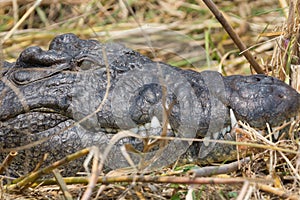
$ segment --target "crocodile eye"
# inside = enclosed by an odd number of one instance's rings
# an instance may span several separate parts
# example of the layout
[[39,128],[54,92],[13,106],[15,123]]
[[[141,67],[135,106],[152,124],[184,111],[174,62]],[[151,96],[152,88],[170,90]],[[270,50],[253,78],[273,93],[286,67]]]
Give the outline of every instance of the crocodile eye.
[[30,72],[28,71],[15,71],[17,72],[13,73],[12,78],[13,81],[18,84],[24,84],[22,83],[26,84],[28,81],[29,83],[32,78],[32,76]]
[[78,64],[80,68],[80,69],[85,70],[89,70],[95,67],[95,63],[93,61],[89,60],[83,60],[79,63]]

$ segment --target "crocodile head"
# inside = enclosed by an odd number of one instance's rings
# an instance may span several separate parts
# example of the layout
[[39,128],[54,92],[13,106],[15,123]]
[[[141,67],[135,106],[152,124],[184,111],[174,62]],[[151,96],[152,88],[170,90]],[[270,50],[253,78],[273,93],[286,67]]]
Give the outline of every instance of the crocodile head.
[[[288,85],[274,78],[260,75],[222,77],[218,72],[202,73],[181,70],[162,63],[156,63],[134,51],[118,44],[101,44],[94,40],[82,40],[72,34],[66,34],[55,37],[46,52],[38,47],[31,47],[24,50],[15,63],[4,63],[0,85],[1,98],[0,111],[0,158],[3,158],[8,150],[48,137],[48,139],[37,146],[30,146],[30,153],[25,150],[20,159],[16,159],[14,168],[19,169],[26,155],[36,162],[40,161],[42,155],[47,152],[51,152],[48,163],[64,156],[79,149],[93,145],[107,144],[112,136],[120,129],[129,129],[133,132],[143,135],[149,134],[146,129],[150,125],[152,129],[161,126],[158,121],[162,121],[163,108],[172,109],[169,113],[171,129],[169,134],[178,136],[174,132],[180,130],[185,134],[180,137],[191,137],[195,136],[204,137],[215,116],[212,110],[227,123],[229,108],[233,109],[238,119],[245,121],[256,127],[264,127],[266,123],[277,125],[299,113],[300,107],[300,95]],[[213,79],[218,76],[224,87],[214,84],[206,84]],[[216,101],[225,112],[220,112],[214,108]],[[179,157],[183,152],[174,155],[170,151],[167,157]],[[115,154],[115,160],[121,160],[121,154]],[[164,86],[173,88],[164,93]],[[79,124],[66,128],[71,124],[79,121]],[[217,131],[223,129],[223,123]],[[224,93],[220,97],[217,93]],[[28,169],[33,169],[32,164]]]

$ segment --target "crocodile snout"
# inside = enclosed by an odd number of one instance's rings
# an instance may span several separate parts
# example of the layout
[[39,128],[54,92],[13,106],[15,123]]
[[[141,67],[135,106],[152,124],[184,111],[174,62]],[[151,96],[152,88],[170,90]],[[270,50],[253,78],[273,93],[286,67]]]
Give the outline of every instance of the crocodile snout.
[[229,105],[236,114],[237,118],[248,123],[252,126],[258,128],[264,128],[267,123],[272,126],[277,126],[287,119],[297,116],[300,110],[300,94],[290,86],[279,80],[273,77],[262,75],[254,75],[250,76],[233,76],[225,78],[228,92]]

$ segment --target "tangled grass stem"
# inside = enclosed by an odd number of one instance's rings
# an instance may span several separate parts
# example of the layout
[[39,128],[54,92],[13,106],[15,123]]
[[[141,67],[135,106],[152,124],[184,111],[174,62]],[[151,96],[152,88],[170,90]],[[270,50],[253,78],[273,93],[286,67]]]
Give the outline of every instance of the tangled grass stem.
[[[129,183],[133,182],[154,183],[165,183],[188,184],[240,184],[244,182],[244,181],[248,181],[254,183],[272,183],[272,180],[260,179],[256,179],[234,178],[225,178],[203,177],[190,177],[184,176],[186,177],[166,176],[152,176],[148,175],[142,176],[137,175],[135,176],[98,176],[97,183],[107,184],[114,183],[118,183],[125,182]],[[89,184],[89,177],[69,177],[63,179],[66,184]],[[56,180],[53,177],[52,179],[48,179],[41,181],[37,181],[31,186],[46,185],[52,185],[57,184]]]

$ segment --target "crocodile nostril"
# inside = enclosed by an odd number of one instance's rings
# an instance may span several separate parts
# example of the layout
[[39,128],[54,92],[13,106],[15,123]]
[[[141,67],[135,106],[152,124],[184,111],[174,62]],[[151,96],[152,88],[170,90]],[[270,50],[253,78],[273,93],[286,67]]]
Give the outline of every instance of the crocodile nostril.
[[261,81],[261,79],[259,77],[255,77],[257,82]]
[[285,98],[285,95],[281,94],[278,94],[278,97],[282,99]]

